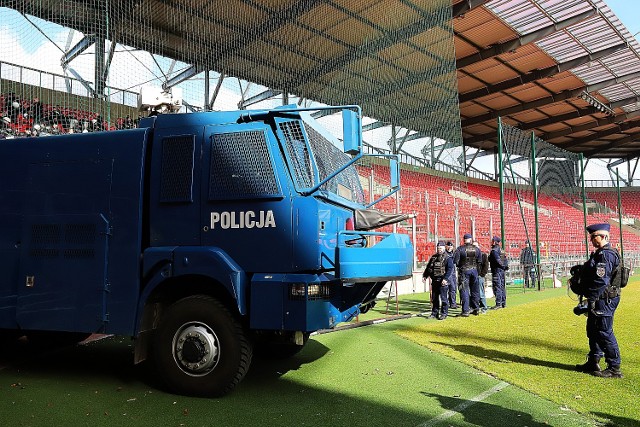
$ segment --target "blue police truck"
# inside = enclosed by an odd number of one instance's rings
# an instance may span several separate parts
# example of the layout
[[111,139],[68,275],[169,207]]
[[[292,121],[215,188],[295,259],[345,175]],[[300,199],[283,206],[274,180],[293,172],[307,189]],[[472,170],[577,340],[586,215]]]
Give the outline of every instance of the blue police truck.
[[[168,390],[181,394],[220,396],[232,390],[247,373],[254,350],[285,357],[301,349],[311,333],[350,320],[373,301],[386,282],[411,276],[413,249],[407,235],[369,231],[384,222],[366,202],[355,165],[362,156],[361,113],[357,106],[331,107],[341,112],[342,141],[325,130],[307,110],[289,106],[263,111],[210,112],[160,115],[143,119],[137,129],[0,141],[0,332],[4,336],[49,334],[57,337],[101,333],[135,337],[135,362],[151,359]],[[399,169],[395,157],[387,156],[391,167],[390,192],[398,189]]]

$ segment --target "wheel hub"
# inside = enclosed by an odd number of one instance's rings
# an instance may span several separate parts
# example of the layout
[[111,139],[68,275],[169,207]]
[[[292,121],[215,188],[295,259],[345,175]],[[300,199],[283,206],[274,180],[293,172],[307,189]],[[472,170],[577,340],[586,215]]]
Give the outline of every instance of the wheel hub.
[[219,342],[215,333],[204,324],[196,323],[189,323],[180,328],[174,336],[173,345],[174,358],[182,370],[191,375],[199,376],[204,375],[214,369],[218,362],[219,358]]

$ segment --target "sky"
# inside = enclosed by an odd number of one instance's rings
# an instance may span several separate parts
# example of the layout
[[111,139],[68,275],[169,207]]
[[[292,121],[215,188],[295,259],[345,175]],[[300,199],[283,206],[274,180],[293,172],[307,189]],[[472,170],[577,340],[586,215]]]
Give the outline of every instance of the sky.
[[604,0],[605,2],[621,21],[627,28],[631,34],[635,34],[636,39],[640,41],[640,34],[636,34],[636,33],[640,32],[640,2],[637,0]]

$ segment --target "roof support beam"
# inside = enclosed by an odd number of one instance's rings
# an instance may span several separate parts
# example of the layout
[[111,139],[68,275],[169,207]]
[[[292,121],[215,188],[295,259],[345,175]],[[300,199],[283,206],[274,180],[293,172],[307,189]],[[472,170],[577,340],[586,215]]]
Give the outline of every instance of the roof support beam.
[[461,121],[462,128],[481,123],[490,120],[497,120],[498,117],[502,117],[540,107],[557,102],[563,101],[569,99],[576,98],[584,90],[584,86],[582,88],[560,92],[552,95],[529,102],[520,104],[500,110],[494,110],[487,113],[465,119]]
[[[556,123],[597,113],[599,112],[595,107],[591,106],[575,110],[571,112],[527,123],[519,124],[517,127],[522,130],[527,130],[534,129]],[[575,132],[582,131],[607,124],[620,122],[638,116],[633,113],[616,115],[609,120],[599,119],[595,122],[591,122],[584,125],[579,126],[580,129],[573,128],[548,134],[542,133],[538,135],[543,139],[551,139],[570,134]],[[472,136],[464,139],[465,145],[472,145],[476,143],[492,139],[497,135],[497,129],[496,131]],[[632,97],[606,104],[604,104],[613,109],[628,105],[633,103],[640,102],[640,97]]]
[[264,91],[247,99],[243,100],[238,103],[238,109],[242,110],[249,106],[282,94],[282,91],[273,89],[268,89]]
[[175,76],[169,79],[164,83],[162,85],[163,90],[167,90],[176,85],[191,78],[204,71],[204,68],[196,65],[192,65],[179,73]]
[[609,116],[601,118],[596,118],[592,121],[583,125],[573,126],[563,130],[540,135],[541,138],[547,141],[574,133],[585,131],[594,128],[607,125],[609,124],[623,122],[634,118],[640,116],[640,110],[627,113],[625,113],[614,116]]
[[584,153],[585,157],[593,157],[596,155],[606,151],[611,148],[617,148],[640,140],[640,132],[636,132],[638,133],[631,134],[623,138],[613,141],[608,144],[586,152]]
[[575,139],[568,143],[563,144],[560,146],[564,149],[566,149],[588,143],[594,140],[598,140],[604,137],[620,133],[623,133],[628,130],[633,128],[640,127],[640,119],[636,119],[625,122],[613,127],[596,133],[592,135],[580,138]]
[[[567,113],[531,122],[519,124],[517,127],[522,130],[527,130],[534,129],[556,123],[597,113],[599,111],[594,107],[590,106],[585,108],[581,108]],[[495,138],[497,134],[497,130],[494,131],[476,135],[464,139],[465,145],[470,145]]]
[[102,76],[103,81],[106,82],[108,78],[110,70],[110,68],[116,49],[117,44],[113,39],[110,44],[110,46],[109,51],[105,60],[104,65]]
[[487,113],[461,120],[462,128],[487,121],[498,117],[502,117],[536,108],[553,103],[577,97],[584,91],[590,92],[594,92],[613,84],[620,83],[640,77],[640,72],[636,72],[604,81],[593,85],[580,87],[572,90],[565,91],[547,96],[527,103],[523,103],[518,105],[500,110],[491,111]]
[[628,161],[626,158],[622,158],[608,164],[608,167],[614,167],[618,165]]
[[533,32],[517,38],[517,39],[494,45],[481,51],[458,60],[456,65],[458,69],[468,66],[475,63],[516,49],[520,47],[539,40],[553,33],[582,21],[596,15],[598,12],[594,9],[540,29]]
[[468,12],[489,2],[489,0],[466,0],[456,4],[452,6],[452,19],[463,15]]
[[95,43],[95,35],[87,35],[82,38],[78,43],[70,49],[66,51],[63,55],[61,59],[61,65],[64,69],[68,64],[70,62]]
[[209,111],[213,110],[213,106],[217,97],[219,93],[223,82],[226,76],[225,74],[220,74],[215,88],[213,93],[208,103],[208,109]]
[[365,125],[362,126],[362,131],[364,132],[380,128],[388,125],[389,124],[384,122],[378,121],[376,121],[369,124]]
[[499,92],[519,86],[549,77],[577,67],[587,63],[607,56],[620,50],[628,47],[628,43],[622,43],[612,47],[590,54],[585,55],[566,62],[542,69],[537,69],[530,72],[505,81],[468,92],[459,95],[459,103],[473,100],[477,98]]

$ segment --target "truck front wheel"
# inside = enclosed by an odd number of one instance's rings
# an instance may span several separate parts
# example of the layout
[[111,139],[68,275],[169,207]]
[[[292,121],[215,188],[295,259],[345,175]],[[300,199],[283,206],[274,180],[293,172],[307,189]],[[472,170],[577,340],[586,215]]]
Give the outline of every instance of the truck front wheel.
[[239,321],[216,299],[203,295],[196,295],[181,299],[170,306],[167,310],[154,334],[151,352],[159,375],[172,392],[189,395],[204,396],[221,396],[230,392],[242,380],[249,368],[252,356],[252,347]]

